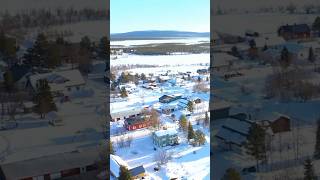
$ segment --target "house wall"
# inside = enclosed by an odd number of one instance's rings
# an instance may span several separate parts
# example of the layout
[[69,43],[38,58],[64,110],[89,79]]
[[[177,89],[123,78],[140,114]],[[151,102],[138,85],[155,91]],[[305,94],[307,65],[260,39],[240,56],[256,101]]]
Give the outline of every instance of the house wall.
[[165,146],[172,145],[176,142],[178,137],[176,136],[178,135],[163,136],[159,137],[155,135],[153,135],[153,143],[159,147],[163,147]]
[[131,125],[129,125],[125,124],[127,130],[129,130],[129,131],[143,128],[148,127],[150,126],[150,122],[142,122],[144,123],[139,123]]

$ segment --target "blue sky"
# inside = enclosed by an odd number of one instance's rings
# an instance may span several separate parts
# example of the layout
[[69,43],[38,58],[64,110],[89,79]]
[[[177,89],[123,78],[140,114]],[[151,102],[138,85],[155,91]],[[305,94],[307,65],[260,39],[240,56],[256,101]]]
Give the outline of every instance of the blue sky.
[[176,30],[183,31],[206,32],[210,32],[210,0],[110,0],[110,33],[120,33],[132,31],[147,30]]

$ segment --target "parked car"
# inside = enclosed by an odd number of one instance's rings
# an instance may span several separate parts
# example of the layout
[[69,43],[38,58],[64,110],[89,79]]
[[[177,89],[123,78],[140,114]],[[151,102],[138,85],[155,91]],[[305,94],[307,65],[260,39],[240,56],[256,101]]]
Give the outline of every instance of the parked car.
[[49,125],[50,124],[53,126],[63,126],[64,124],[62,119],[60,118],[56,119],[53,119],[49,121]]
[[245,174],[255,173],[256,171],[256,167],[254,166],[250,166],[252,167],[244,168],[242,170],[242,174],[247,175]]

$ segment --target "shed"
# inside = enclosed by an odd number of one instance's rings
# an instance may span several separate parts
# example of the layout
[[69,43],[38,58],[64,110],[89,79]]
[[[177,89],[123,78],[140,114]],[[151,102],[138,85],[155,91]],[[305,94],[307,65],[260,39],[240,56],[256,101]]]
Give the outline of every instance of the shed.
[[138,166],[129,170],[133,178],[142,178],[145,174],[146,171],[145,170],[143,166],[143,165],[139,166]]

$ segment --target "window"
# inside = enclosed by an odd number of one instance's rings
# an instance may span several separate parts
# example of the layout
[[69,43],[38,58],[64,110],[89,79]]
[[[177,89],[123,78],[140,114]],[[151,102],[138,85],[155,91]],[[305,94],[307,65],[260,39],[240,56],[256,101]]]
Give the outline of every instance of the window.
[[68,87],[68,91],[71,91],[71,89],[72,88]]

